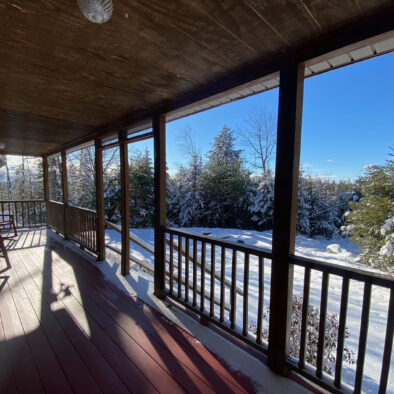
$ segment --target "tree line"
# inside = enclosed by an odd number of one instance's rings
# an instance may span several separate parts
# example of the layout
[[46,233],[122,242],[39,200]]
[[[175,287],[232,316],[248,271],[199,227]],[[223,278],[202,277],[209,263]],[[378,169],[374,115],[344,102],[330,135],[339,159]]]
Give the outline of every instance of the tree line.
[[[212,227],[249,229],[261,231],[272,230],[274,198],[274,175],[270,169],[269,162],[272,158],[272,149],[258,149],[271,155],[268,160],[256,160],[256,171],[251,171],[243,158],[232,130],[224,126],[214,140],[211,150],[203,157],[194,146],[189,133],[185,137],[184,148],[189,160],[173,174],[167,174],[167,216],[169,225],[184,227]],[[338,234],[346,236],[360,245],[364,263],[390,271],[393,267],[394,241],[394,161],[391,157],[383,166],[371,166],[363,177],[354,182],[338,182],[320,179],[306,175],[301,171],[298,186],[297,233],[313,238],[322,237],[329,239]],[[153,227],[154,213],[154,177],[153,162],[149,151],[130,150],[129,160],[130,224],[131,228],[142,228]],[[94,147],[89,147],[69,154],[67,159],[69,204],[95,210],[94,153]],[[1,199],[19,199],[42,198],[42,162],[34,165],[24,157],[17,167],[10,171],[6,157],[0,157]],[[106,220],[116,223],[121,223],[121,193],[118,148],[103,151],[104,173],[104,200]],[[49,158],[50,198],[62,201],[61,174],[61,156]]]

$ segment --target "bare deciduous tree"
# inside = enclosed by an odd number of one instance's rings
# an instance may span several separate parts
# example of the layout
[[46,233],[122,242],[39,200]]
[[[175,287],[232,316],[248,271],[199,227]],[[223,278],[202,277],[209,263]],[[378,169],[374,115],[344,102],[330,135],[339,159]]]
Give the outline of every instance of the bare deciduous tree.
[[193,160],[193,158],[200,157],[201,155],[200,150],[196,147],[195,140],[195,133],[191,127],[190,125],[185,125],[180,131],[178,135],[179,142],[178,144],[182,153]]
[[265,107],[261,107],[255,109],[247,118],[244,126],[240,129],[239,134],[243,142],[251,151],[254,157],[253,161],[250,163],[256,168],[261,169],[264,174],[269,168],[270,163],[273,159],[275,154],[276,142],[277,121],[273,113],[268,111]]

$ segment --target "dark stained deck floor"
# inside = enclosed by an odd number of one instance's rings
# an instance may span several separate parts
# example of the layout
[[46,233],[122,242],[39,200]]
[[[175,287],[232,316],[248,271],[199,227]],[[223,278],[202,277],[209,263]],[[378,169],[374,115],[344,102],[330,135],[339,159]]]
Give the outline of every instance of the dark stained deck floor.
[[97,393],[101,392],[112,393],[140,392],[144,393],[213,392],[254,392],[254,387],[247,378],[227,369],[220,360],[201,345],[190,335],[138,299],[128,296],[104,278],[91,259],[85,258],[61,241],[46,236],[46,229],[20,233],[16,241],[10,241],[8,245],[11,267],[6,267],[4,259],[0,260],[0,393]]

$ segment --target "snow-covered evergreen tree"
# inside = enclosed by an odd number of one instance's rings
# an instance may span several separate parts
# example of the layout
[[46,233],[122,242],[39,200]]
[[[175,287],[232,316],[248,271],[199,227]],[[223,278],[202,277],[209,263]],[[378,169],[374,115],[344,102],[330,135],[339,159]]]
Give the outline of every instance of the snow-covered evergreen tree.
[[154,204],[154,180],[153,163],[148,150],[145,150],[145,152],[135,151],[130,155],[129,164],[129,179],[130,201],[130,226],[136,228],[145,228],[153,226]]
[[338,216],[338,208],[336,198],[330,191],[329,182],[317,178],[305,177],[301,175],[299,180],[298,203],[297,226],[297,231],[302,234],[313,238],[320,236],[329,239],[336,233],[340,224],[340,219]]
[[116,224],[120,224],[121,220],[121,192],[120,177],[120,173],[118,169],[112,168],[114,169],[109,169],[105,172],[104,183],[104,206],[105,216],[106,220]]
[[181,184],[179,188],[183,191],[182,196],[179,200],[179,220],[181,226],[200,226],[203,216],[203,210],[204,206],[201,189],[201,176],[203,168],[202,163],[202,158],[196,154],[192,156],[192,157],[188,167],[180,169],[178,173],[178,182]]
[[258,224],[260,230],[267,230],[272,229],[272,225],[274,204],[274,179],[271,171],[269,169],[258,178],[258,186],[256,191],[252,194],[250,202],[249,210],[252,214],[252,220]]
[[366,175],[360,181],[360,187],[361,197],[359,201],[350,204],[351,210],[346,216],[346,226],[343,227],[343,231],[351,237],[349,238],[361,245],[362,258],[364,263],[384,270],[391,273],[394,269],[394,178],[394,160],[389,160],[385,166],[370,166]]
[[201,178],[201,182],[204,204],[204,215],[207,225],[223,227],[242,227],[249,217],[248,212],[248,196],[250,184],[249,172],[244,167],[241,155],[241,151],[235,149],[235,139],[232,132],[228,127],[224,126],[220,132],[215,138],[213,148],[209,151],[207,156],[208,160],[203,169]]

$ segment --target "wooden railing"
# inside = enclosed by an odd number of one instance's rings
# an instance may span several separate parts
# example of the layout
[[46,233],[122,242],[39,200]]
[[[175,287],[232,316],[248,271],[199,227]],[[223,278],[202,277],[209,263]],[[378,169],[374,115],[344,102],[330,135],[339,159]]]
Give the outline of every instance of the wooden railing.
[[83,208],[66,205],[62,203],[53,201],[48,201],[47,206],[47,224],[56,231],[61,233],[84,248],[96,254],[98,249],[97,240],[97,214],[95,211]]
[[[129,238],[130,242],[140,247],[154,256],[155,251],[153,246],[143,240],[130,230]],[[129,258],[131,262],[148,272],[154,275],[154,265],[148,260],[144,260],[134,255],[133,256],[132,249]],[[196,296],[202,297],[201,296],[203,290],[206,299],[210,299],[210,294],[198,284],[196,284],[196,289],[193,289],[193,284],[190,282],[186,283],[184,278],[181,278],[182,286],[187,287],[187,291],[195,291]],[[105,225],[121,234],[121,227],[110,222],[106,221]],[[121,255],[121,251],[107,243],[106,247],[117,254]],[[224,288],[230,292],[231,282],[225,279],[224,282]],[[200,271],[202,267],[200,257],[196,256],[196,266]],[[204,269],[205,275],[212,275],[210,266],[205,265]],[[175,239],[173,242],[173,248],[178,254],[179,247]],[[228,302],[225,302],[223,307],[225,311],[230,311],[230,306]],[[166,278],[167,284],[171,283],[170,273],[166,271]],[[214,297],[213,301],[215,305],[220,306],[220,301],[218,297]],[[235,289],[236,293],[242,296],[243,295],[242,291],[237,286]],[[182,256],[186,256],[186,252],[183,247],[181,251]],[[214,272],[214,276],[219,280],[221,279],[219,275]],[[192,257],[189,253],[189,260],[192,260]],[[167,264],[171,261],[167,257]],[[166,240],[167,244],[169,244],[170,240]],[[175,276],[177,280],[176,274]]]
[[[382,358],[379,393],[385,393],[389,378],[394,329],[394,279],[365,271],[296,256],[290,256],[290,263],[305,268],[302,301],[302,317],[298,360],[289,356],[287,363],[289,367],[330,391],[339,392],[350,389],[357,393],[361,392],[369,321],[372,288],[388,289],[390,294],[386,317],[385,340]],[[199,314],[203,320],[208,320],[253,346],[264,352],[268,351],[267,328],[262,336],[263,322],[268,309],[264,310],[264,278],[270,284],[270,279],[264,271],[264,263],[273,258],[270,251],[229,241],[176,229],[166,228],[164,234],[166,245],[166,274],[169,278],[165,287],[166,295]],[[364,291],[354,385],[344,384],[342,377],[346,331],[346,319],[349,301],[349,281],[355,281],[364,285]],[[330,274],[342,278],[342,289],[340,298],[338,331],[335,351],[336,359],[333,377],[324,371],[325,331],[328,313],[329,285]],[[306,360],[309,303],[312,271],[320,272],[322,279],[319,314],[317,348],[315,365],[310,365]],[[254,270],[257,281],[254,286],[258,288],[257,311],[257,321],[254,327],[250,327],[248,316],[249,310],[249,291],[250,268]],[[226,281],[230,281],[230,291],[225,291]],[[229,311],[225,310],[224,304],[229,303]],[[215,301],[219,298],[217,307]],[[358,333],[352,333],[356,338]],[[241,316],[237,319],[238,312]]]
[[64,219],[64,204],[60,202],[51,201],[47,201],[47,222],[48,226],[59,232],[64,234],[65,232]]
[[66,233],[67,237],[76,242],[82,247],[95,253],[97,252],[97,214],[95,211],[83,208],[70,206],[68,204],[65,208],[65,215]]
[[31,200],[0,200],[0,214],[12,214],[14,217],[15,224],[17,228],[28,228],[39,227],[46,224],[46,205],[44,200],[36,199]]
[[[296,266],[304,267],[303,302],[300,345],[298,363],[289,359],[288,366],[310,379],[330,390],[341,390],[343,386],[342,375],[347,314],[349,301],[349,283],[354,281],[363,284],[364,290],[362,303],[361,322],[358,343],[358,348],[355,381],[352,389],[356,393],[360,393],[362,388],[363,372],[366,353],[367,337],[370,317],[371,295],[372,287],[388,289],[390,294],[388,306],[384,348],[382,358],[379,393],[386,393],[390,369],[390,362],[393,344],[394,324],[394,279],[381,275],[297,256],[292,256],[290,262]],[[327,303],[329,296],[329,281],[331,275],[342,278],[342,284],[340,305],[338,335],[336,352],[335,373],[333,378],[323,372],[325,331],[327,316]],[[307,345],[307,331],[308,309],[311,285],[311,272],[319,272],[322,276],[320,303],[319,332],[315,366],[306,365],[305,358],[305,350]]]
[[[264,249],[232,242],[210,236],[200,235],[186,231],[166,227],[164,233],[166,248],[166,274],[170,277],[165,289],[167,295],[196,312],[201,316],[202,321],[208,320],[260,350],[266,353],[267,345],[262,338],[262,330],[264,299],[264,267],[272,258],[271,252]],[[258,298],[256,334],[252,335],[249,331],[249,273],[251,265],[257,274],[258,288]],[[241,314],[239,326],[237,324],[237,313]],[[183,251],[179,254],[180,246]]]

